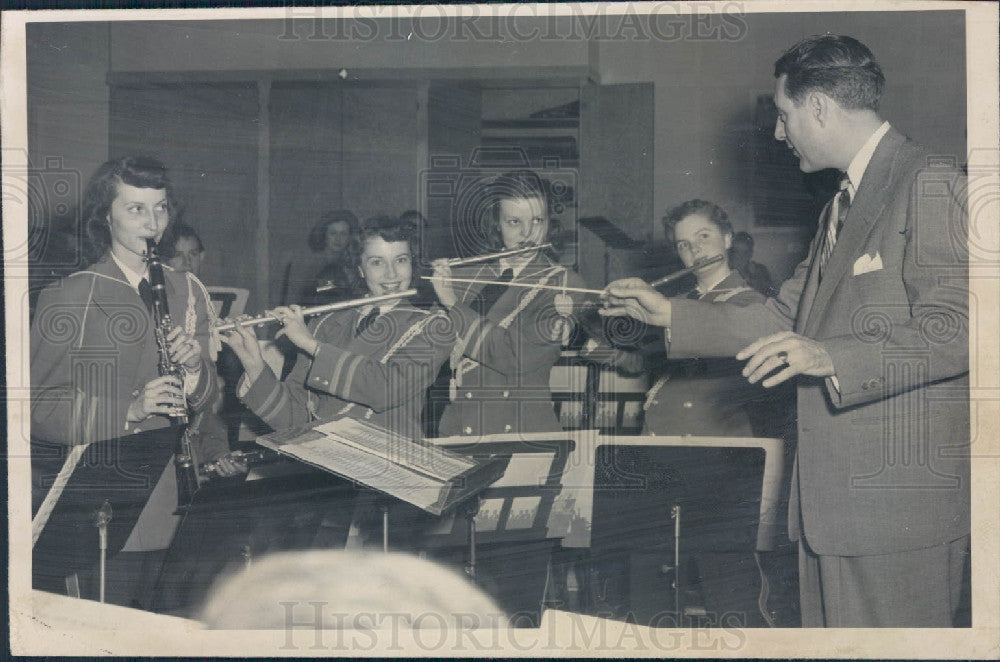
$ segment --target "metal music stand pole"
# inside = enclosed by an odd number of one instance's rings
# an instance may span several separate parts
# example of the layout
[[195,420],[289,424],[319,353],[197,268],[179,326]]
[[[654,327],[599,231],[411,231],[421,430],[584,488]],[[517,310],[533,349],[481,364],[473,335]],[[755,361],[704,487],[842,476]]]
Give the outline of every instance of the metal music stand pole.
[[389,509],[387,505],[381,506],[382,514],[383,551],[384,553],[388,553],[389,549]]
[[674,579],[673,583],[674,593],[674,603],[676,616],[678,620],[677,627],[682,627],[680,607],[681,577],[680,552],[680,539],[681,509],[680,505],[676,504],[671,509],[671,517],[674,521]]
[[468,534],[469,546],[469,559],[466,565],[466,572],[474,582],[476,578],[476,529],[475,518],[481,506],[481,498],[477,495],[465,508],[465,514],[468,525],[469,535]]
[[107,548],[108,541],[107,536],[107,527],[112,518],[112,508],[109,501],[105,499],[102,506],[96,511],[94,525],[98,528],[99,536],[100,566],[99,589],[99,602],[105,603],[105,579]]

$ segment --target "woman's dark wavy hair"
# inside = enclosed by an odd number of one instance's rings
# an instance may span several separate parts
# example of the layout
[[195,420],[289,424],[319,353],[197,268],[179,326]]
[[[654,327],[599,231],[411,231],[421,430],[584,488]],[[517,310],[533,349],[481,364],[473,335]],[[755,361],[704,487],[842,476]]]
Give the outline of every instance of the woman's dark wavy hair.
[[360,224],[356,215],[350,211],[345,209],[326,211],[313,227],[310,232],[308,238],[308,245],[311,250],[316,253],[322,253],[326,247],[326,235],[328,227],[332,224],[338,222],[342,222],[347,223],[352,237],[357,236],[360,230]]
[[733,227],[727,213],[718,205],[712,202],[700,199],[693,199],[684,202],[668,210],[663,219],[663,225],[666,237],[672,245],[675,241],[675,227],[682,220],[694,214],[703,214],[719,229],[722,234],[733,234]]
[[[505,249],[499,226],[500,202],[506,199],[528,199],[537,198],[543,201],[549,224],[545,241],[555,243],[552,239],[560,235],[562,227],[560,221],[552,216],[553,200],[551,183],[531,170],[523,169],[500,174],[485,183],[483,192],[488,202],[486,218],[486,234],[489,245],[485,252],[499,252]],[[558,250],[561,246],[553,246]]]
[[787,74],[785,92],[796,105],[800,104],[804,95],[814,89],[824,92],[845,109],[865,109],[877,111],[885,80],[883,72],[871,51],[863,44],[852,37],[836,35],[814,35],[803,39],[788,49],[775,63],[774,74],[775,79]]
[[412,274],[410,288],[418,277],[418,267],[420,263],[421,229],[418,225],[403,217],[377,216],[365,220],[360,226],[359,232],[349,245],[348,252],[351,267],[348,271],[353,281],[352,285],[360,291],[366,291],[366,285],[360,275],[361,258],[366,242],[370,239],[378,237],[387,242],[408,242],[411,254]]
[[91,243],[92,258],[102,255],[111,247],[111,236],[108,216],[113,202],[118,194],[118,184],[122,183],[139,188],[162,189],[166,191],[170,224],[179,215],[179,211],[172,182],[169,178],[166,167],[155,158],[143,155],[131,155],[107,161],[98,168],[91,178],[84,193],[83,204],[83,217],[87,233]]

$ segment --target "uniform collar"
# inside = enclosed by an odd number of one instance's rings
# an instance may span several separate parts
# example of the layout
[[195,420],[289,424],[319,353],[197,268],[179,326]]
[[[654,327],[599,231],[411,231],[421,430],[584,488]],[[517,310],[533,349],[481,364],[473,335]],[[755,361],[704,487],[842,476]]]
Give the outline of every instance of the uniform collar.
[[146,276],[148,269],[145,269],[141,272],[137,272],[126,265],[118,258],[112,250],[110,250],[109,254],[111,258],[118,267],[131,287],[137,291],[139,284]]
[[702,296],[707,293],[717,288],[727,280],[732,273],[734,273],[734,270],[731,271],[715,282],[711,286],[704,290],[702,290],[700,284],[695,287],[696,291]]
[[381,302],[378,304],[370,304],[364,305],[359,308],[359,316],[362,318],[369,314],[373,309],[377,307],[379,311],[379,315],[383,315],[385,314],[397,306],[401,300],[401,298],[397,298]]

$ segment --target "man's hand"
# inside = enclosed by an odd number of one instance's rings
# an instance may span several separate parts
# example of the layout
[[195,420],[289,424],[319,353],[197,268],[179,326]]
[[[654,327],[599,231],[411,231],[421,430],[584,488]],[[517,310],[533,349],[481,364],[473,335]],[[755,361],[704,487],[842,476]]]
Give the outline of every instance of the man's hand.
[[762,386],[768,388],[778,385],[799,374],[818,377],[830,377],[836,373],[831,358],[823,346],[809,338],[787,331],[767,336],[759,339],[736,354],[736,360],[749,360],[741,373],[752,383],[756,383],[775,370],[780,370],[763,381]]
[[671,302],[642,279],[636,278],[629,278],[611,282],[602,295],[605,307],[599,310],[599,314],[606,317],[617,316],[628,316],[652,325],[669,327],[671,322]]

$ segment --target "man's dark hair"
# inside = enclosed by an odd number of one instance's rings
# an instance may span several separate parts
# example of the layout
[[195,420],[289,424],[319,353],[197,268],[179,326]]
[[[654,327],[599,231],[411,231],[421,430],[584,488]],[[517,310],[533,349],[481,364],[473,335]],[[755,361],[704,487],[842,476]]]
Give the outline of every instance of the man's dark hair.
[[663,219],[664,232],[669,242],[673,244],[675,240],[674,231],[677,223],[691,215],[704,214],[712,223],[716,225],[722,234],[733,234],[733,227],[726,212],[717,204],[701,199],[692,199],[669,209]]
[[775,63],[774,75],[776,79],[786,74],[785,92],[796,105],[800,104],[805,94],[813,90],[819,90],[831,97],[843,108],[856,110],[865,109],[877,111],[885,80],[880,66],[869,49],[852,37],[836,35],[814,35],[801,40],[786,51]]
[[338,222],[342,222],[347,224],[352,236],[356,236],[360,229],[360,224],[356,215],[350,211],[345,209],[326,211],[313,227],[308,237],[308,245],[313,252],[322,253],[326,248],[326,235],[329,225]]
[[139,188],[159,189],[165,190],[170,218],[173,219],[177,211],[173,185],[168,176],[166,167],[159,161],[149,156],[133,155],[110,160],[101,165],[91,178],[85,191],[83,201],[83,217],[88,235],[96,253],[103,254],[111,247],[111,235],[108,215],[113,202],[118,194],[118,185],[122,183]]

